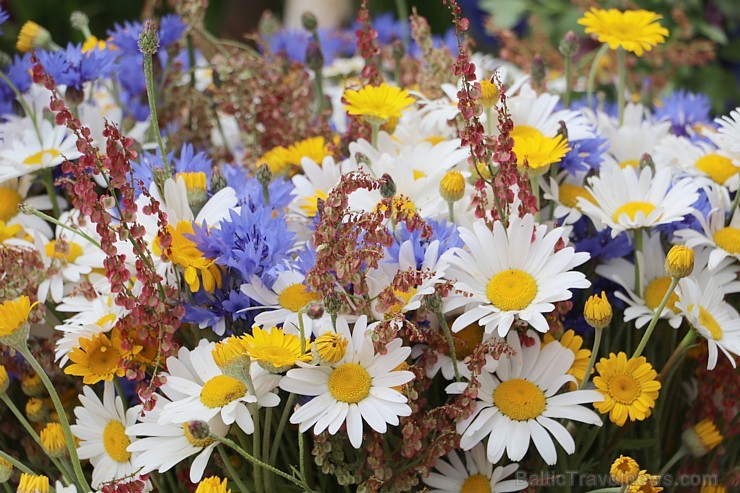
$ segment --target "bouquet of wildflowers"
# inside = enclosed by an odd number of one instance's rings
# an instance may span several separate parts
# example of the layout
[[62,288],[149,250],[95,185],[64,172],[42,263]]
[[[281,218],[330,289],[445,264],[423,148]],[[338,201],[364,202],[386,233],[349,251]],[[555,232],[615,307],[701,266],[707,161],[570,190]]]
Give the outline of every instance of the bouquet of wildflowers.
[[455,0],[439,2],[453,27],[443,39],[432,35],[428,22],[413,9],[399,20],[371,18],[364,0],[351,31],[326,29],[306,12],[301,32],[282,29],[268,16],[250,42],[217,39],[203,25],[206,1],[173,2],[174,13],[144,22],[125,22],[96,37],[79,11],[70,20],[85,42],[58,45],[43,27],[29,20],[21,28],[16,53],[0,71],[0,484],[17,493],[192,491],[200,493],[341,492],[677,491],[725,492],[738,485],[738,385],[740,260],[740,109],[713,118],[705,96],[646,85],[638,76],[642,57],[674,46],[660,15],[649,11],[590,8],[562,40],[553,71],[538,57],[527,67],[474,50],[467,35],[470,24]]

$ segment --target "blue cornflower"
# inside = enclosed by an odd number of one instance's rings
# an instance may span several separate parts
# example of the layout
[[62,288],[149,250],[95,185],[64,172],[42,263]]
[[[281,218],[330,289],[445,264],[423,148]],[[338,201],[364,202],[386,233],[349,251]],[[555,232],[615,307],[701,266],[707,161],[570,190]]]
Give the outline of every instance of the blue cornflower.
[[[240,205],[248,205],[252,208],[259,207],[265,207],[265,200],[262,186],[257,179],[253,176],[243,167],[236,165],[224,167],[222,171],[228,186],[230,186],[236,191],[238,200]],[[286,208],[293,199],[294,186],[291,181],[284,178],[277,178],[268,185],[269,207],[276,210],[282,210]]]
[[[397,39],[401,39],[403,32],[403,26],[401,22],[395,19],[395,16],[391,13],[385,13],[379,15],[372,20],[372,26],[378,34],[377,39],[380,44],[387,45]],[[355,30],[361,27],[356,24]]]
[[594,231],[590,224],[589,219],[584,216],[573,224],[573,229],[571,234],[571,238],[575,246],[576,251],[590,253],[592,259],[597,259],[606,260],[623,257],[629,254],[633,251],[633,246],[624,231],[615,238],[611,238],[611,229],[607,227],[603,230],[599,232]]
[[210,183],[212,172],[212,161],[205,152],[200,152],[196,153],[193,146],[188,143],[184,143],[180,151],[180,155],[172,160],[175,172],[203,172],[206,174],[208,183]]
[[229,219],[220,221],[220,227],[209,231],[206,225],[195,228],[194,240],[198,248],[206,257],[216,259],[217,264],[232,269],[241,276],[242,280],[248,280],[252,276],[257,276],[263,279],[269,279],[273,271],[288,258],[288,251],[294,247],[294,233],[288,230],[287,224],[283,215],[273,216],[273,209],[262,207],[255,208],[241,207],[240,212],[229,211]]
[[[174,174],[185,172],[203,172],[206,174],[208,187],[210,188],[210,182],[212,174],[212,162],[205,152],[201,152],[195,153],[193,146],[185,142],[181,149],[178,158],[173,151],[167,154],[167,160]],[[144,151],[140,153],[138,161],[132,163],[132,173],[134,178],[143,182],[145,188],[148,188],[153,181],[152,169],[163,169],[163,164],[160,150],[157,148],[155,153],[151,153]]]
[[688,136],[694,134],[690,131],[696,124],[711,124],[712,122],[710,115],[711,109],[711,102],[708,97],[700,93],[693,93],[682,90],[677,90],[668,96],[661,99],[661,105],[655,109],[655,115],[657,119],[668,119],[671,123],[672,132],[678,136]]
[[[306,51],[311,35],[307,31],[299,29],[282,29],[274,34],[269,41],[269,48],[272,53],[284,53],[289,59],[304,63]],[[318,29],[319,41],[324,58],[325,64],[330,64],[335,58],[352,56],[355,50],[354,37],[349,33],[334,29]]]
[[46,71],[53,76],[57,84],[64,85],[78,89],[82,89],[83,83],[103,78],[109,77],[113,72],[117,55],[115,51],[95,49],[82,54],[82,44],[74,45],[70,43],[65,49],[54,51],[39,51],[38,56]]
[[[8,20],[9,16],[8,12],[6,12],[1,6],[0,8],[0,26],[3,24]],[[0,29],[0,35],[4,34],[3,33],[2,29]]]
[[180,39],[184,33],[187,26],[180,17],[174,14],[170,14],[163,16],[160,20],[158,33],[159,39],[160,47],[166,47],[180,40]]
[[290,266],[292,270],[295,270],[305,275],[315,266],[316,260],[316,250],[311,241],[295,253],[295,257]]
[[598,169],[603,160],[602,156],[609,146],[608,140],[597,134],[594,138],[590,138],[573,141],[569,141],[570,150],[563,159],[560,164],[560,168],[567,170],[570,174],[574,175],[580,172],[586,172],[594,169]]
[[440,256],[449,249],[457,247],[462,247],[463,243],[459,235],[456,225],[445,221],[427,220],[433,231],[433,236],[429,239],[422,239],[420,229],[410,233],[405,227],[399,228],[395,235],[396,242],[391,247],[387,248],[388,255],[392,258],[394,262],[398,262],[400,247],[405,241],[410,241],[413,247],[414,255],[417,264],[417,268],[421,268],[428,247],[431,242],[435,240],[440,242],[438,254]]
[[[30,72],[31,68],[30,57],[30,52],[22,56],[15,55],[12,63],[4,68],[5,75],[10,81],[21,93],[25,93],[31,86],[31,79]],[[12,88],[3,80],[0,80],[0,114],[12,113],[14,110],[13,105],[16,95]]]

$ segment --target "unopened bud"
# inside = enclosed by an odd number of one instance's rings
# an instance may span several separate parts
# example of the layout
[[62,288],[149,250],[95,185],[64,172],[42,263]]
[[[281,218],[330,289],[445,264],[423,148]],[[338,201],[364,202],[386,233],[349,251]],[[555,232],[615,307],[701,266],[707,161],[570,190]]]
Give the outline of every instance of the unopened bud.
[[314,32],[318,26],[318,21],[315,15],[311,11],[307,11],[302,14],[301,20],[303,28],[310,32]]
[[568,31],[564,36],[559,45],[559,50],[562,55],[567,58],[572,58],[577,52],[579,47],[579,43],[578,39],[576,35],[573,31]]
[[536,86],[540,87],[545,79],[546,75],[546,70],[544,62],[541,56],[538,54],[534,56],[531,73],[532,78]]
[[226,179],[220,169],[216,168],[212,173],[211,184],[211,192],[214,194],[226,187],[227,183]]
[[327,296],[324,302],[325,309],[332,315],[336,315],[342,307],[342,303],[336,294],[332,294]]
[[313,320],[317,320],[321,318],[324,314],[324,308],[322,303],[318,301],[312,301],[308,306],[306,312],[308,317]]
[[84,91],[73,86],[67,86],[64,94],[66,99],[69,104],[76,106],[80,104],[84,101],[85,95]]
[[666,256],[665,267],[668,274],[674,278],[679,279],[690,276],[693,271],[694,265],[694,249],[681,245],[674,245],[669,251]]
[[315,72],[320,72],[324,65],[324,57],[319,43],[315,39],[311,38],[308,43],[306,50],[305,59],[307,67]]
[[381,181],[380,190],[381,196],[384,198],[389,198],[393,197],[396,193],[396,186],[394,181],[392,177],[388,173],[384,173],[380,180]]
[[22,27],[19,33],[16,45],[17,50],[24,53],[36,48],[45,48],[49,46],[52,40],[51,35],[47,29],[32,21],[27,21]]
[[355,154],[355,161],[356,161],[358,165],[363,165],[369,168],[371,164],[370,159],[364,154],[359,152]]
[[405,54],[405,50],[403,44],[401,40],[395,39],[391,45],[392,55],[397,64],[402,59]]
[[439,192],[443,199],[448,202],[455,202],[463,198],[465,190],[465,179],[461,172],[453,170],[446,173],[440,182]]
[[723,438],[716,425],[710,419],[705,419],[684,431],[682,435],[682,443],[692,456],[696,457],[700,457],[706,454],[718,446],[722,442]]
[[187,430],[194,440],[203,440],[209,438],[210,434],[210,428],[207,422],[200,420],[194,420],[187,423]]
[[643,169],[646,167],[648,167],[655,171],[655,167],[654,162],[651,155],[648,153],[644,153],[641,157],[639,161],[639,169]]
[[156,53],[159,47],[159,37],[152,21],[149,18],[144,24],[139,36],[138,47],[141,52],[146,55],[152,55]]
[[13,59],[7,53],[3,52],[0,51],[0,68],[9,66],[13,63]]
[[89,20],[88,16],[84,13],[80,11],[73,11],[70,16],[70,23],[73,28],[77,30],[82,31],[87,30],[89,25]]
[[272,180],[273,176],[271,171],[269,167],[266,163],[262,163],[257,169],[256,176],[260,184],[267,187]]
[[167,178],[167,174],[163,168],[154,168],[152,172],[154,182],[157,186],[159,190],[163,190],[164,184]]

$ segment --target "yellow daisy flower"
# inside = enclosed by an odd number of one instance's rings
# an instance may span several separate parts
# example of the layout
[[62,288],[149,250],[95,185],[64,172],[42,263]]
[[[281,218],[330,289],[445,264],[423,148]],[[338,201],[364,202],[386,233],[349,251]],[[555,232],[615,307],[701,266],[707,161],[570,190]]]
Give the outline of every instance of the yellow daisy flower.
[[647,474],[645,470],[641,470],[637,478],[627,489],[627,493],[658,493],[664,489],[661,487],[657,486],[660,478],[659,476]]
[[643,356],[628,359],[623,351],[616,355],[612,352],[608,358],[602,358],[595,366],[599,375],[593,379],[597,391],[604,395],[604,401],[594,403],[594,407],[603,414],[608,412],[610,420],[619,426],[623,426],[628,418],[632,421],[642,421],[649,417],[659,395],[661,384],[656,378],[657,374],[650,363]]
[[227,488],[227,479],[225,478],[222,480],[215,476],[211,476],[200,481],[196,489],[196,493],[231,493],[231,489]]
[[343,97],[346,102],[345,108],[349,115],[355,115],[362,116],[370,125],[379,125],[393,118],[400,118],[403,111],[407,109],[414,101],[407,90],[383,83],[379,86],[366,86],[359,90],[345,90]]
[[0,305],[0,342],[15,347],[21,344],[24,344],[28,336],[28,318],[31,311],[38,302],[31,303],[28,296],[24,295],[12,300],[7,300]]
[[[311,352],[301,352],[301,341],[298,336],[284,333],[282,329],[273,326],[269,332],[255,325],[251,335],[247,334],[243,336],[244,344],[248,353],[253,360],[258,362],[265,370],[272,372],[282,372],[294,367],[297,361],[311,362]],[[306,348],[310,350],[310,343]]]
[[102,333],[96,335],[89,339],[80,339],[80,347],[72,350],[69,354],[69,359],[74,363],[63,370],[66,374],[83,377],[83,383],[89,385],[102,381],[112,381],[114,376],[123,376],[126,372],[119,364],[126,355],[121,346],[121,337],[112,332],[110,339],[106,334]]
[[187,221],[178,221],[175,227],[168,225],[166,230],[171,234],[172,242],[170,248],[163,253],[158,238],[154,241],[153,250],[155,254],[160,255],[164,253],[173,264],[182,267],[184,278],[192,292],[197,292],[201,286],[201,279],[204,290],[212,293],[216,287],[221,287],[222,279],[220,268],[216,264],[214,259],[206,258],[198,248],[196,244],[190,237],[194,232],[193,222]]
[[316,360],[322,363],[329,364],[335,364],[343,358],[348,344],[348,339],[339,334],[332,332],[327,332],[316,338],[313,344],[313,355]]
[[43,475],[34,475],[22,473],[19,484],[17,489],[17,493],[47,493],[50,491],[49,478]]
[[559,162],[567,153],[570,149],[567,142],[562,136],[558,135],[554,137],[546,137],[540,132],[533,129],[522,132],[517,132],[516,126],[511,136],[515,139],[513,150],[517,157],[517,164],[522,168],[526,162],[528,167],[527,172],[532,175],[537,176],[541,175],[548,171],[551,164]]
[[67,448],[63,430],[61,424],[54,422],[49,422],[43,430],[41,430],[40,435],[41,444],[45,452],[52,457],[58,458],[64,456],[67,452]]
[[635,460],[627,456],[620,455],[619,458],[614,461],[610,469],[610,476],[613,481],[621,485],[628,485],[634,482],[637,478],[640,472],[639,465]]
[[622,48],[633,53],[640,58],[645,51],[649,51],[658,44],[664,43],[669,31],[658,23],[662,16],[646,10],[630,10],[622,12],[616,9],[600,9],[592,8],[577,22],[584,26],[586,34],[594,34],[599,42],[608,44],[611,49]]
[[[571,382],[569,386],[571,390],[575,390],[582,382],[585,375],[589,360],[591,356],[591,350],[583,348],[583,338],[575,334],[574,330],[570,329],[563,334],[559,341],[562,346],[572,351],[575,357],[568,372],[566,372],[576,378],[576,383]],[[555,340],[551,333],[549,332],[544,335],[542,346],[544,346]]]

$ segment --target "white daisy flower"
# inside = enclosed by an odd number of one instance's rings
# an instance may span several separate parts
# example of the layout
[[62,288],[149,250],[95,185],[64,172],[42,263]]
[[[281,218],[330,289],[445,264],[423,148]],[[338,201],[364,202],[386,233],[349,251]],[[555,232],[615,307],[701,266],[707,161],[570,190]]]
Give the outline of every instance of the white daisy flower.
[[166,384],[162,387],[162,391],[174,400],[164,406],[157,422],[163,424],[172,423],[179,424],[193,420],[201,420],[208,421],[217,416],[228,426],[235,422],[245,433],[250,434],[254,432],[254,423],[246,404],[255,403],[262,407],[276,407],[281,399],[273,391],[277,386],[280,376],[271,374],[265,370],[256,362],[251,363],[250,371],[255,394],[250,391],[244,382],[223,374],[213,359],[212,351],[216,344],[202,340],[196,348],[191,351],[181,347],[177,357],[168,357],[167,362]]
[[598,125],[601,134],[609,140],[609,150],[604,153],[602,166],[618,166],[622,168],[637,168],[643,154],[653,152],[655,146],[670,134],[670,121],[653,122],[648,110],[640,104],[626,104],[624,111],[623,124],[619,126],[617,120],[604,113],[599,113],[597,117]]
[[506,335],[516,317],[527,322],[541,332],[548,332],[549,326],[543,315],[555,309],[553,303],[572,298],[571,288],[589,288],[590,283],[581,272],[570,270],[587,261],[590,255],[585,252],[576,253],[573,247],[566,247],[554,253],[555,244],[563,237],[563,228],[556,228],[548,233],[546,225],[535,225],[533,216],[528,214],[524,218],[512,217],[506,230],[500,221],[495,222],[493,232],[480,222],[475,223],[472,230],[460,228],[460,235],[468,250],[457,248],[449,251],[447,278],[457,280],[455,288],[471,296],[448,296],[444,311],[450,311],[462,306],[467,306],[465,313],[457,318],[451,328],[454,333],[476,321],[490,333],[497,329],[502,337]]
[[464,453],[465,464],[460,458],[457,452],[453,450],[444,458],[439,458],[434,466],[435,471],[430,473],[428,477],[422,479],[423,483],[432,488],[428,493],[457,493],[480,492],[499,493],[519,491],[525,489],[528,485],[527,481],[520,479],[507,479],[518,470],[518,464],[514,463],[503,466],[494,467],[486,458],[485,447],[479,444]]
[[729,257],[740,261],[740,214],[736,210],[730,221],[729,225],[725,226],[726,215],[731,212],[729,202],[721,191],[716,189],[709,189],[707,195],[712,208],[706,218],[697,210],[693,213],[701,225],[702,230],[684,229],[674,232],[678,241],[685,243],[688,247],[692,248],[702,245],[712,248],[708,263],[709,270],[714,270],[722,260]]
[[[312,320],[305,313],[305,309],[312,301],[318,301],[322,299],[320,294],[309,290],[305,283],[305,275],[295,270],[285,270],[278,273],[272,289],[268,288],[257,276],[252,276],[248,283],[242,284],[241,291],[266,309],[255,317],[255,324],[270,328],[281,324],[285,332],[296,335],[300,335],[300,325],[302,321],[305,336],[309,337],[312,333],[318,336],[330,326],[331,322],[328,312],[318,320]],[[251,307],[241,311],[251,310],[256,307]]]
[[711,278],[706,285],[700,286],[692,277],[680,279],[678,287],[679,299],[677,306],[687,318],[693,327],[707,340],[708,350],[708,370],[713,370],[716,366],[718,354],[718,348],[725,354],[734,368],[736,364],[733,355],[740,355],[740,314],[730,304],[723,301],[724,293]]
[[[22,204],[36,209],[40,211],[47,211],[52,209],[52,202],[49,196],[45,194],[28,197],[29,192],[34,182],[33,176],[27,175],[0,183],[0,229],[4,221],[6,228],[15,226],[16,231],[12,238],[31,233],[38,232],[46,238],[50,238],[54,235],[52,229],[46,221],[34,215],[27,215],[19,211],[19,206]],[[60,207],[66,207],[66,201],[59,196],[58,201]],[[0,243],[4,241],[3,233],[0,231]]]
[[[502,358],[495,373],[482,372],[479,377],[478,399],[474,411],[470,417],[458,423],[457,428],[461,436],[460,447],[464,450],[469,450],[488,436],[487,457],[491,463],[497,463],[506,451],[509,460],[520,461],[527,452],[532,440],[538,452],[548,465],[557,463],[557,455],[551,433],[569,455],[575,452],[575,443],[570,433],[556,420],[562,418],[598,426],[603,423],[595,412],[581,405],[604,400],[603,396],[595,390],[575,390],[555,395],[566,383],[575,382],[575,378],[567,373],[574,359],[574,353],[556,341],[541,347],[539,338],[535,332],[530,330],[527,335],[535,342],[529,347],[520,345],[519,333],[511,332],[507,338],[507,343],[515,352],[508,358]],[[448,393],[458,394],[463,392],[467,384],[461,382],[450,384],[447,389]]]
[[300,425],[300,432],[304,432],[313,427],[317,435],[325,430],[334,435],[346,421],[349,439],[354,448],[360,448],[363,438],[363,420],[377,433],[386,433],[388,423],[396,427],[399,423],[398,416],[409,416],[411,412],[406,397],[393,388],[404,384],[413,379],[413,373],[406,371],[395,371],[409,356],[411,348],[402,346],[401,339],[395,339],[386,345],[387,354],[376,354],[369,334],[376,324],[367,325],[367,316],[359,317],[351,333],[345,318],[340,316],[337,320],[337,331],[349,340],[344,355],[335,365],[312,366],[298,362],[300,368],[289,370],[279,384],[282,389],[299,395],[316,396],[291,415],[289,422]]
[[[126,433],[132,437],[140,437],[127,448],[130,452],[137,453],[134,460],[134,465],[140,469],[139,474],[146,474],[155,470],[160,473],[164,473],[187,458],[197,454],[190,467],[189,478],[191,482],[196,483],[201,480],[211,455],[218,442],[210,438],[200,439],[194,438],[188,428],[188,423],[177,424],[171,423],[160,424],[159,419],[162,409],[172,401],[160,395],[157,399],[154,409],[139,417],[139,422],[127,428]],[[207,422],[212,433],[218,436],[226,436],[229,428],[217,415]]]
[[552,201],[553,207],[553,218],[559,221],[564,225],[575,224],[582,216],[581,210],[577,200],[581,197],[592,202],[595,200],[591,194],[584,186],[586,175],[585,173],[580,173],[573,175],[565,171],[561,171],[556,178],[548,177],[544,175],[539,178],[545,199]]
[[671,167],[674,171],[694,178],[698,186],[712,183],[726,187],[731,191],[736,191],[740,185],[740,159],[737,165],[729,158],[723,155],[713,146],[705,142],[695,142],[685,137],[669,136],[656,146],[652,155],[656,168]]
[[72,433],[80,440],[77,450],[80,459],[89,459],[93,466],[92,485],[95,489],[103,483],[134,475],[138,469],[132,464],[136,456],[127,450],[132,441],[125,433],[126,428],[134,424],[142,406],[134,406],[125,411],[121,397],[115,395],[113,382],[105,382],[102,402],[90,386],[83,386],[83,394],[78,397],[83,407],[75,407],[76,424],[71,426]]
[[732,111],[728,115],[717,118],[715,121],[718,125],[717,133],[710,133],[707,135],[718,147],[723,154],[732,159],[735,166],[740,166],[740,107]]
[[356,166],[353,160],[345,160],[337,163],[332,156],[326,156],[320,165],[306,157],[302,158],[301,165],[303,172],[292,177],[292,181],[295,188],[295,196],[288,209],[298,217],[314,218],[317,213],[318,199],[325,200],[333,188],[338,185],[343,174],[356,170]]
[[[622,258],[612,259],[596,267],[597,274],[618,284],[624,289],[624,293],[620,291],[615,291],[615,296],[629,305],[624,312],[624,322],[635,321],[636,328],[642,328],[649,323],[671,283],[671,279],[665,271],[665,261],[666,255],[662,247],[660,234],[646,235],[642,250],[638,255],[640,270],[640,284],[641,297],[635,287],[634,264]],[[676,308],[678,297],[674,292],[669,299],[659,318],[667,320],[674,329],[680,326],[683,317]]]
[[560,98],[556,95],[547,93],[537,93],[529,84],[522,86],[518,94],[509,98],[507,103],[515,133],[523,133],[537,131],[547,137],[555,137],[560,127],[560,121],[565,123],[568,133],[568,140],[574,141],[594,137],[593,126],[581,112],[567,109],[555,110]]
[[64,126],[54,126],[46,120],[41,120],[38,125],[38,135],[34,127],[26,127],[18,138],[9,139],[5,134],[4,149],[0,150],[0,182],[5,181],[58,165],[66,159],[72,160],[82,156],[76,147],[76,140]]
[[612,229],[612,237],[616,237],[621,232],[629,229],[648,228],[683,220],[685,216],[692,212],[692,206],[698,198],[694,182],[688,178],[671,184],[671,170],[666,168],[658,170],[654,176],[649,166],[637,171],[631,168],[622,168],[602,164],[599,177],[591,177],[587,188],[595,200],[595,203],[584,197],[577,199],[583,213],[587,215],[598,229],[603,229],[606,225]]

